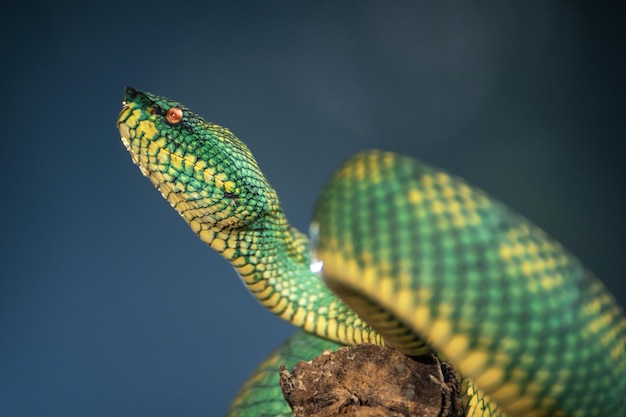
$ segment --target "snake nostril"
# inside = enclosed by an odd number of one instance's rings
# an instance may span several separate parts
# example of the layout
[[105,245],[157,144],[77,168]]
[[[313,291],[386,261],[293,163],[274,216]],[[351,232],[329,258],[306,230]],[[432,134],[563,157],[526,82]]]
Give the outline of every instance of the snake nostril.
[[125,89],[126,97],[130,98],[128,99],[132,99],[136,98],[139,93],[139,91],[132,87],[128,86]]

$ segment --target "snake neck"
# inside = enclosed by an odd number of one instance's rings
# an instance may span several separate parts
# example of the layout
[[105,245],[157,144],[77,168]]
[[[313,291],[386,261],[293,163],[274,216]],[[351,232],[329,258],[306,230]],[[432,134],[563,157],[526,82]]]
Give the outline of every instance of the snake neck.
[[343,344],[372,343],[381,345],[385,343],[379,335],[352,310],[327,288],[318,275],[311,271],[311,258],[309,242],[305,235],[289,224],[281,208],[275,192],[271,190],[267,194],[270,198],[273,209],[263,218],[243,229],[214,231],[206,230],[199,233],[199,237],[233,265],[247,288],[260,303],[275,314],[307,332]]

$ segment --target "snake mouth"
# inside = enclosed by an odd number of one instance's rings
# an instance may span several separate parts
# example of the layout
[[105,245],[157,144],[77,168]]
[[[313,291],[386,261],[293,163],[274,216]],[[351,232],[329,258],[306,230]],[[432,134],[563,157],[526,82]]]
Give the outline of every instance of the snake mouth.
[[118,116],[117,123],[116,121],[116,126],[119,128],[123,121],[122,119],[126,120],[127,116],[127,115],[124,114],[128,112],[130,106],[128,102],[124,99],[121,104],[122,104],[122,107]]
[[135,108],[125,100],[122,103],[122,107],[116,125],[119,131],[121,140],[125,148],[129,153],[134,164],[137,165],[144,176],[149,176],[149,173],[146,167],[141,164],[138,154],[138,149],[134,149],[130,142],[134,137],[134,132],[130,130],[132,129],[128,122],[131,112]]
[[129,141],[130,134],[130,130],[127,124],[118,122],[118,127],[120,134],[121,139],[127,151],[130,151],[130,139]]

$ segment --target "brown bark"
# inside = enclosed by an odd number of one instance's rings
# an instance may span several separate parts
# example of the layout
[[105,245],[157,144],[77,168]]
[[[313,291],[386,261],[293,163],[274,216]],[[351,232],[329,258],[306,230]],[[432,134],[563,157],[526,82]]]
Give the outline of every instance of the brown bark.
[[292,409],[294,417],[330,417],[334,416],[383,417],[417,416],[422,417],[456,417],[462,415],[459,383],[451,367],[432,356],[411,358],[391,349],[373,345],[359,345],[340,348],[335,352],[326,352],[310,362],[299,362],[291,372],[281,367],[280,381],[284,396]]

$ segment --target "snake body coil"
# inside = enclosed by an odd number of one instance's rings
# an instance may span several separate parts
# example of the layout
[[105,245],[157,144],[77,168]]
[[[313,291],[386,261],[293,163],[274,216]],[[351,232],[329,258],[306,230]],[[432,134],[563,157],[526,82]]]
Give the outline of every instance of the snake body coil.
[[269,185],[247,147],[227,129],[207,122],[177,102],[128,88],[118,124],[122,140],[137,165],[202,240],[231,262],[255,297],[270,310],[304,330],[266,360],[244,387],[230,410],[233,415],[289,415],[289,410],[279,394],[277,366],[310,359],[326,348],[336,348],[339,344],[372,343],[391,346],[411,355],[433,350],[452,363],[464,377],[464,408],[467,416],[599,416],[622,416],[626,411],[626,321],[622,310],[605,288],[579,261],[537,227],[466,182],[414,160],[387,152],[371,151],[353,156],[333,177],[318,200],[313,227],[313,255],[324,262],[323,281],[309,269],[313,260],[307,238],[288,224],[274,189]]

